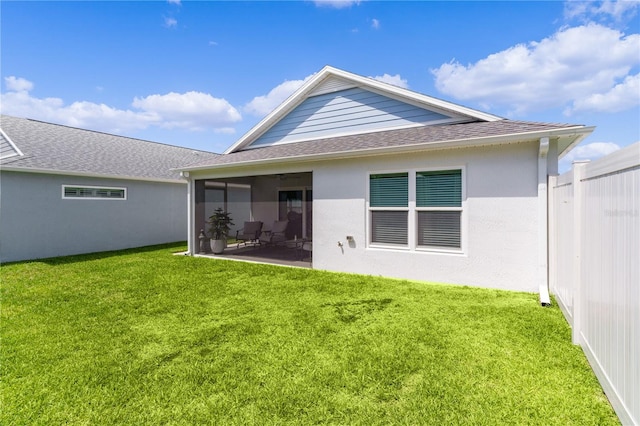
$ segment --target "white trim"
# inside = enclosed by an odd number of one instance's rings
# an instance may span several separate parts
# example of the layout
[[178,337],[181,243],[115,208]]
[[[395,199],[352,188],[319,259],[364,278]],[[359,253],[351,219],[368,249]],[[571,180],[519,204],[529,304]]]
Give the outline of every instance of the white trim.
[[195,206],[193,202],[195,199],[194,195],[195,191],[194,185],[194,181],[193,177],[187,177],[187,217],[188,215],[187,224],[187,233],[188,231],[187,240],[188,254],[196,253],[194,228],[195,220],[194,214]]
[[561,149],[559,144],[558,146],[558,160],[562,159],[562,158],[576,146],[584,140],[595,128],[595,126],[591,126],[590,129],[592,129],[591,132],[583,134],[578,134],[574,140],[570,142],[568,146],[566,148],[562,149]]
[[506,144],[532,142],[542,137],[557,137],[583,135],[587,137],[596,127],[586,127],[581,125],[567,128],[548,130],[541,130],[529,132],[460,139],[411,144],[398,146],[370,148],[350,151],[339,151],[321,154],[306,154],[294,156],[270,158],[235,162],[188,167],[175,170],[195,171],[232,168],[257,165],[266,165],[293,162],[342,159],[399,153],[456,148],[475,147]]
[[538,220],[538,229],[537,278],[539,286],[539,292],[540,302],[542,306],[550,305],[550,299],[548,281],[548,190],[548,160],[547,155],[549,150],[550,144],[548,137],[542,137],[539,142],[538,165],[538,184],[537,188]]
[[6,166],[3,165],[0,170],[4,171],[15,172],[58,175],[73,176],[92,178],[98,178],[111,179],[126,180],[150,182],[182,184],[186,184],[186,181],[182,179],[171,179],[151,178],[131,176],[116,175],[102,174],[86,172],[64,171],[48,169],[29,168]]
[[[367,171],[366,178],[365,208],[366,212],[365,224],[366,240],[366,249],[378,249],[407,251],[417,253],[447,254],[468,256],[468,220],[466,196],[466,165],[451,165],[450,166],[419,168],[383,170]],[[416,176],[418,172],[441,171],[447,170],[461,170],[461,207],[416,207]],[[417,245],[418,237],[417,214],[421,211],[460,211],[460,248],[421,246]],[[370,175],[385,174],[400,174],[407,173],[408,177],[408,202],[407,207],[370,207]],[[371,211],[407,211],[407,245],[396,245],[371,242]]]
[[333,76],[353,82],[357,86],[375,90],[387,95],[394,96],[404,101],[419,105],[428,109],[439,108],[457,114],[485,121],[493,121],[502,120],[503,118],[465,107],[385,83],[370,78],[364,77],[331,67],[326,66],[311,78],[262,120],[223,153],[228,154],[248,145],[259,137],[277,122],[297,106],[313,92],[324,80]]
[[[61,195],[63,200],[99,200],[122,201],[127,201],[127,192],[128,192],[126,187],[111,187],[99,186],[80,184],[61,184]],[[110,190],[123,191],[123,197],[114,198],[104,197],[74,197],[66,195],[66,188],[80,188],[87,189]]]
[[376,80],[372,78],[364,77],[342,70],[327,66],[320,72],[325,71],[328,75],[332,74],[356,81],[362,85],[378,89],[384,93],[389,93],[394,94],[404,99],[414,100],[428,107],[439,107],[449,111],[486,121],[495,121],[502,120],[502,117],[497,116],[456,104],[396,86]]
[[[366,249],[385,249],[392,250],[411,251],[411,234],[410,229],[411,215],[410,202],[411,204],[410,189],[411,174],[409,169],[386,169],[382,170],[368,171],[366,175],[365,211]],[[381,207],[371,207],[370,202],[370,191],[371,175],[379,175],[389,174],[407,174],[408,184],[408,192],[407,206]],[[376,243],[372,241],[372,211],[393,211],[406,212],[407,216],[407,244],[402,244]]]
[[16,154],[12,154],[7,156],[2,157],[2,159],[11,158],[17,156],[25,156],[22,152],[18,147],[6,133],[0,128],[0,133],[14,150]]

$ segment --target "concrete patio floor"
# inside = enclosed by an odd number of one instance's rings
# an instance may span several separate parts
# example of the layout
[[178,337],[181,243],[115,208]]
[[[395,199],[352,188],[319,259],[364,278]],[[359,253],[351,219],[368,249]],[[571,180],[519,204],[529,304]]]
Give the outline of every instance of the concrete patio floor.
[[196,256],[239,261],[280,265],[285,266],[307,268],[312,268],[312,261],[310,253],[290,248],[279,246],[268,246],[262,245],[254,246],[241,244],[239,248],[234,242],[226,248],[222,254],[201,253]]

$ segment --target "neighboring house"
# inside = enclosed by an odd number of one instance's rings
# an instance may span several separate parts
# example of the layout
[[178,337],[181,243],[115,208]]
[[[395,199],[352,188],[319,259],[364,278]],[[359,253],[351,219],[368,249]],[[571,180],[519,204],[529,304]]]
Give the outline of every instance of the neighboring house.
[[291,234],[312,240],[313,268],[439,282],[526,291],[540,291],[542,303],[548,303],[547,280],[547,177],[557,174],[558,159],[593,131],[593,127],[508,120],[330,67],[325,67],[223,154],[181,170],[190,175],[189,250],[198,254],[198,234],[209,212],[206,201],[212,191],[231,199],[243,191],[245,202],[233,206],[242,214],[263,222],[268,229],[276,219],[287,219],[292,211],[299,220]]
[[0,261],[4,262],[111,250],[184,240],[187,229],[187,183],[174,168],[185,164],[215,159],[215,154],[32,120],[1,115],[0,121]]

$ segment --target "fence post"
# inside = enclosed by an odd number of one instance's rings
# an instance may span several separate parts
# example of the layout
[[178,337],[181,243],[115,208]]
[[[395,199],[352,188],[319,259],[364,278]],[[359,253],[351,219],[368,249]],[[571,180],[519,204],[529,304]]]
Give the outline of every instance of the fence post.
[[549,288],[551,293],[555,292],[557,285],[557,255],[558,257],[557,245],[558,237],[557,230],[556,193],[556,189],[558,177],[556,176],[549,176],[548,191],[548,274]]
[[573,307],[572,342],[577,345],[583,344],[581,337],[582,329],[582,316],[583,304],[581,266],[582,268],[582,235],[583,229],[582,225],[583,215],[583,186],[582,179],[585,173],[585,169],[589,160],[583,161],[574,161],[572,170],[573,199],[573,255],[574,253],[572,274],[573,282]]

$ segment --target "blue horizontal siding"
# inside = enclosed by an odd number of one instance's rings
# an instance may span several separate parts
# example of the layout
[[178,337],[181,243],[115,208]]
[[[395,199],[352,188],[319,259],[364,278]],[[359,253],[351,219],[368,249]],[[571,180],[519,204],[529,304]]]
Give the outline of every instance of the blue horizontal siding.
[[367,131],[433,121],[448,118],[444,115],[359,88],[352,88],[346,90],[310,97],[303,102],[252,143],[251,146],[264,146],[279,142],[284,142],[308,138],[329,137],[333,135],[350,131]]

